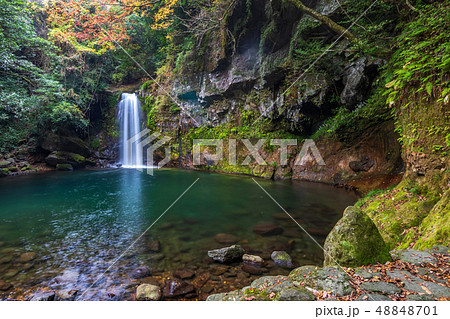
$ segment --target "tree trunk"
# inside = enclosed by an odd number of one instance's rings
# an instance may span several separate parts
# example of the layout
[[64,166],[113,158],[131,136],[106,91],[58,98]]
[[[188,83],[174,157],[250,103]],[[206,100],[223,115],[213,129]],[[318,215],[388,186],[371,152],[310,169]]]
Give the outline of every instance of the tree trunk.
[[333,31],[340,35],[342,35],[348,40],[352,42],[356,40],[357,38],[350,31],[336,23],[332,20],[326,16],[321,14],[318,12],[304,5],[301,1],[302,0],[290,0],[293,4],[297,6],[300,10],[307,14],[311,16],[315,19],[323,23],[329,28]]

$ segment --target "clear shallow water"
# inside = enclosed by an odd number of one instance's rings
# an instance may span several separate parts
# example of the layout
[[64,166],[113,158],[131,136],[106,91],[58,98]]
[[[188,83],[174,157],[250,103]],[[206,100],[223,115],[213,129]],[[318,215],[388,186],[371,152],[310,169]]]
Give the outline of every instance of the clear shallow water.
[[[319,247],[309,239],[293,221],[283,218],[282,210],[248,177],[213,174],[192,171],[160,170],[153,176],[130,169],[106,171],[59,172],[0,179],[0,279],[8,288],[0,293],[0,298],[25,298],[42,289],[73,289],[83,291],[148,227],[198,178],[200,179],[95,286],[83,295],[83,299],[131,299],[137,282],[128,276],[137,266],[151,267],[153,279],[160,282],[177,269],[190,269],[196,272],[213,271],[215,266],[206,255],[207,250],[228,246],[215,241],[214,236],[219,233],[236,235],[245,249],[269,260],[272,250],[287,249],[297,264],[321,264],[323,254]],[[341,215],[345,207],[354,203],[357,197],[352,193],[325,185],[312,183],[257,180],[261,185],[321,243]],[[210,282],[215,291],[243,286],[253,277],[240,276],[239,265],[235,265],[223,275],[230,274],[228,284],[224,285],[221,277],[213,276]],[[260,237],[251,230],[261,221],[269,221],[281,226],[284,231],[280,236]],[[68,271],[77,279],[54,283],[52,279]],[[161,242],[161,252],[150,252],[147,247],[154,239]],[[30,261],[20,261],[20,255],[26,252],[36,252],[36,257]],[[287,271],[269,264],[267,271],[271,274],[279,274]],[[214,280],[222,284],[214,286]]]

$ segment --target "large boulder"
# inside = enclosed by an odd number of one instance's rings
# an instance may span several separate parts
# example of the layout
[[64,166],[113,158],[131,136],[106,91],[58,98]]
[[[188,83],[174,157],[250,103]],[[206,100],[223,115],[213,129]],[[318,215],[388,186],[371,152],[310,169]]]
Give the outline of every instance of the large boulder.
[[214,260],[222,263],[226,263],[234,261],[241,260],[245,252],[243,248],[239,245],[232,245],[232,246],[214,250],[210,251],[208,251],[208,256]]
[[56,167],[59,164],[69,164],[73,166],[71,167],[77,168],[84,167],[87,163],[86,158],[83,156],[78,154],[67,152],[60,151],[56,151],[48,155],[45,160],[48,165]]
[[346,209],[342,218],[337,223],[326,239],[324,246],[325,257],[324,266],[336,266],[336,262],[339,266],[348,267],[356,267],[367,264],[371,264],[379,262],[383,263],[391,260],[388,247],[381,236],[377,228],[373,222],[367,215],[357,208],[351,206]]
[[79,154],[87,158],[91,153],[88,144],[84,142],[84,141],[77,137],[71,136],[63,136],[57,135],[52,133],[48,135],[42,140],[40,145],[42,149],[46,150],[50,152],[61,151],[72,153]]

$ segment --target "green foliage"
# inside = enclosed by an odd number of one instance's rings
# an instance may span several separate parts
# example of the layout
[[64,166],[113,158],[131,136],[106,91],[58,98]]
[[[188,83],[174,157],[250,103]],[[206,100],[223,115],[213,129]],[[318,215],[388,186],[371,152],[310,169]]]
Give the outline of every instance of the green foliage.
[[374,90],[374,92],[366,102],[361,103],[353,110],[349,110],[345,107],[341,107],[336,110],[334,115],[324,122],[312,136],[313,140],[323,136],[329,138],[342,138],[346,135],[357,134],[362,133],[368,127],[376,123],[382,122],[392,117],[390,110],[385,105],[380,93],[380,88]]
[[391,60],[391,64],[387,74],[387,104],[391,103],[404,102],[403,105],[408,105],[407,100],[413,97],[422,97],[427,99],[431,97],[437,98],[443,100],[450,92],[449,71],[450,73],[450,35],[448,31],[448,25],[450,22],[450,13],[447,2],[446,2],[419,7],[422,12],[416,19],[413,19],[405,25],[402,33],[396,40],[397,48]]

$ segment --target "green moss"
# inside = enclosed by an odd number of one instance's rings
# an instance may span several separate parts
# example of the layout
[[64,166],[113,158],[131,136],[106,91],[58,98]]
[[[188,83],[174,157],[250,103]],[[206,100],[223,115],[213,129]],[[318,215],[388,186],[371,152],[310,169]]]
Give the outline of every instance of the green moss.
[[396,187],[392,189],[378,192],[373,192],[364,198],[359,200],[357,204],[373,220],[387,244],[392,248],[398,246],[403,247],[407,247],[415,243],[412,241],[417,240],[415,230],[426,219],[434,205],[438,202],[439,198],[429,191],[426,185],[420,185],[410,180],[405,180]]

